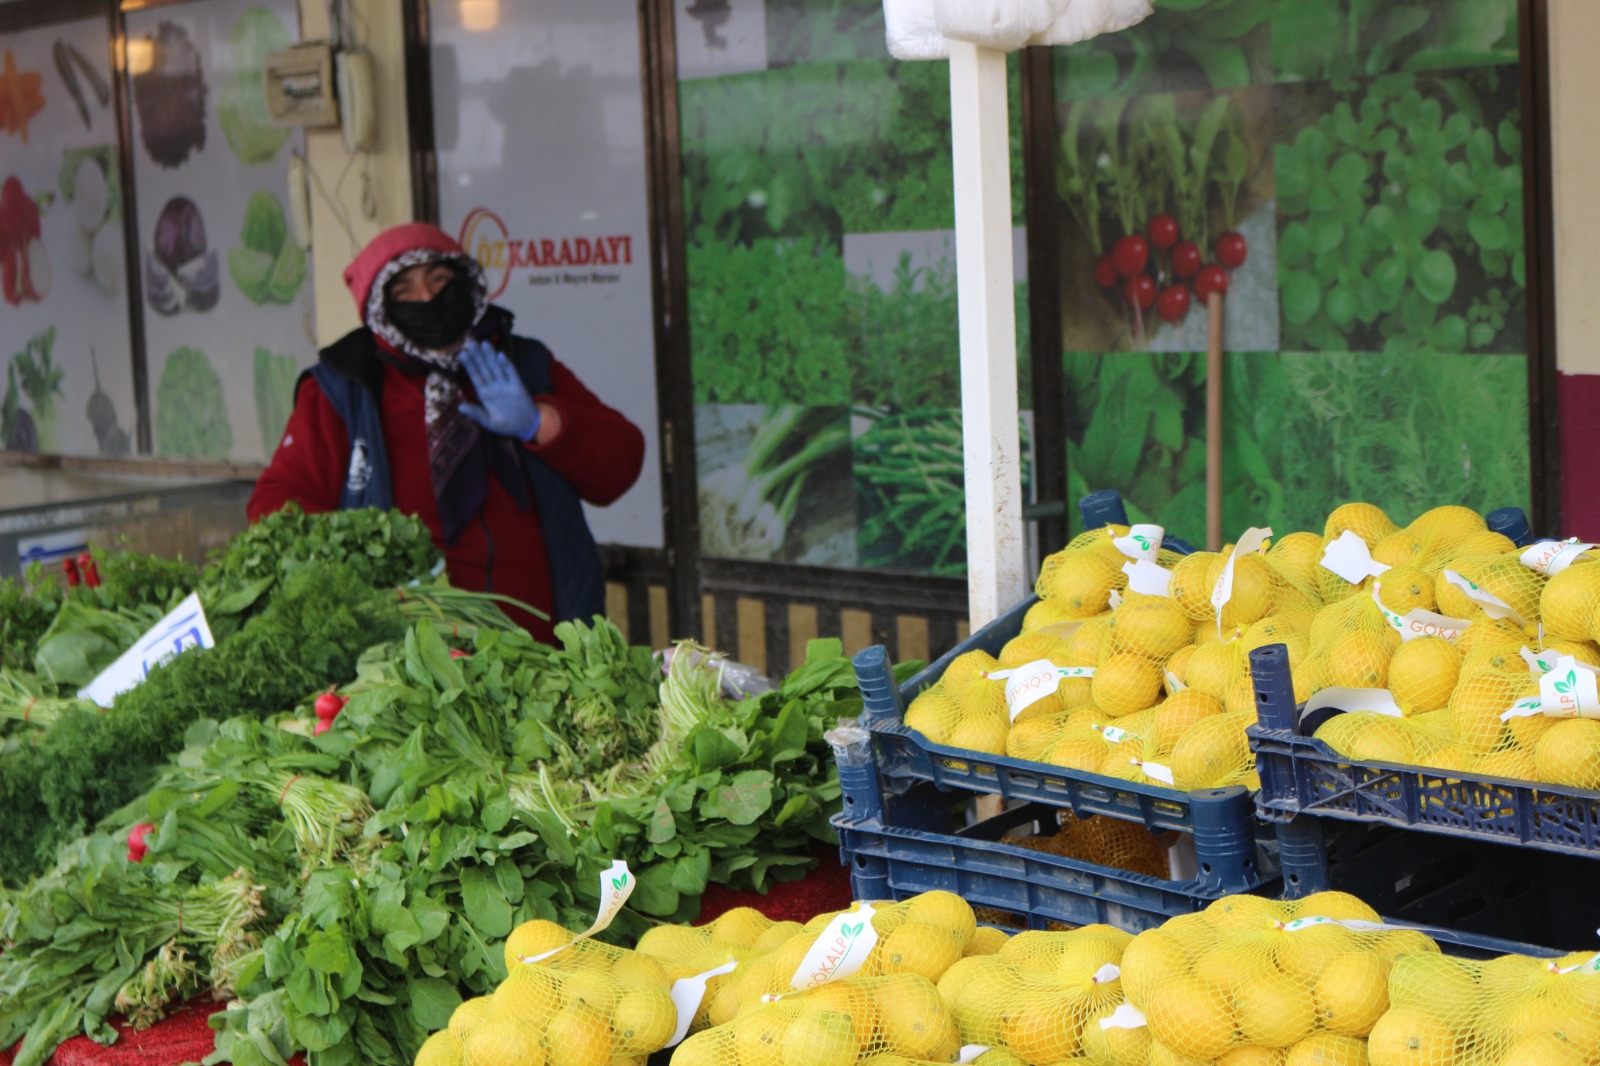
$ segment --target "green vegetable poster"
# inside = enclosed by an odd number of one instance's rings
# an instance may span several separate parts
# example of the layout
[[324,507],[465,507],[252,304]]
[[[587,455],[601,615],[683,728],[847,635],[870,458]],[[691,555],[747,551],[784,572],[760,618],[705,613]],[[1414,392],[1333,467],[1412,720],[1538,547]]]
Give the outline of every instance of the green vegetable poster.
[[173,459],[266,461],[274,450],[290,410],[295,371],[311,364],[316,352],[308,235],[295,233],[288,213],[287,161],[291,153],[304,154],[303,135],[271,126],[266,110],[261,70],[266,55],[298,38],[298,10],[292,0],[212,0],[208,2],[128,12],[128,86],[132,115],[140,264],[155,453]]
[[[1206,298],[1224,292],[1226,526],[1314,527],[1343,499],[1371,499],[1403,519],[1435,503],[1527,503],[1526,315],[1516,24],[1514,0],[1415,0],[1376,6],[1361,0],[1165,0],[1143,25],[1055,53],[1058,220],[1070,496],[1115,487],[1138,513],[1192,538],[1203,529]],[[734,0],[724,5],[677,4],[694,385],[700,430],[702,547],[709,554],[958,574],[965,570],[947,66],[886,58],[880,5],[871,1]],[[823,473],[842,457],[805,446],[818,432],[793,409],[849,410],[852,503],[833,498],[783,507],[797,466]],[[748,472],[740,499],[770,507],[741,544],[727,525],[730,468]],[[1019,266],[1023,252],[1019,103],[1013,60],[1013,171]],[[1027,275],[1018,269],[1019,374],[1028,408]],[[854,526],[854,559],[818,531]]]
[[132,348],[129,338],[121,184],[116,152],[117,124],[111,84],[110,39],[104,18],[60,22],[0,35],[0,93],[7,101],[0,124],[0,356],[0,449],[82,456],[124,456],[131,451],[136,435]]
[[1513,0],[1418,0],[1377,6],[1359,0],[1173,0],[1130,31],[1056,51],[1059,205],[1064,221],[1062,303],[1071,495],[1106,486],[1123,492],[1133,512],[1191,536],[1203,527],[1206,297],[1225,292],[1224,525],[1230,533],[1252,525],[1319,529],[1328,510],[1347,499],[1377,503],[1402,522],[1433,505],[1527,506],[1529,497],[1525,270],[1516,6]]

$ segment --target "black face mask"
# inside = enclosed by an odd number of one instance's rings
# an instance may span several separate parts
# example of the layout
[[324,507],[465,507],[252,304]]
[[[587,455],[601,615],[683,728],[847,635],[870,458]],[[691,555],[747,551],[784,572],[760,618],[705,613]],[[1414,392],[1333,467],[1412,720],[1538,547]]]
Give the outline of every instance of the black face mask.
[[448,348],[464,337],[476,318],[476,305],[471,279],[462,270],[456,270],[453,278],[428,301],[414,301],[398,300],[386,293],[384,307],[388,320],[407,338],[423,350],[439,350]]

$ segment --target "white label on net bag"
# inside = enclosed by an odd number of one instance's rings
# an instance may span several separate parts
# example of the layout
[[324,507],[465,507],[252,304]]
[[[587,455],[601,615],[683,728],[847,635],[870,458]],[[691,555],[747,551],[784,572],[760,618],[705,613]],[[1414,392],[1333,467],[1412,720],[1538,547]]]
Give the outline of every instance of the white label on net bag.
[[1423,637],[1438,637],[1453,643],[1458,642],[1471,624],[1470,620],[1452,618],[1419,608],[1414,609],[1403,616],[1395,612],[1382,603],[1380,596],[1381,587],[1380,583],[1374,586],[1372,598],[1389,624],[1400,634],[1403,642]]
[[1595,974],[1600,975],[1600,953],[1588,959],[1575,965],[1559,969],[1553,961],[1547,966],[1551,972],[1561,976],[1574,973]]
[[1131,592],[1170,598],[1170,584],[1172,572],[1147,559],[1123,564],[1123,572],[1128,575],[1128,587]]
[[1572,656],[1562,655],[1557,658],[1555,667],[1539,679],[1542,711],[1546,716],[1564,718],[1600,718],[1600,688],[1594,668],[1577,661]]
[[1094,667],[1062,667],[1048,660],[1036,660],[1015,669],[988,672],[985,676],[992,680],[1005,680],[1005,696],[1012,721],[1028,707],[1057,692],[1061,680],[1068,678],[1092,678],[1095,674]]
[[1171,769],[1162,764],[1151,762],[1142,762],[1136,759],[1131,759],[1130,764],[1139,768],[1150,779],[1161,782],[1169,786],[1174,786],[1175,782]]
[[677,980],[672,985],[670,996],[677,1013],[677,1021],[673,1035],[666,1046],[675,1046],[685,1038],[704,1000],[708,983],[711,978],[730,973],[738,967],[738,960],[731,960],[725,964],[703,973]]
[[1539,676],[1555,668],[1559,657],[1559,653],[1547,650],[1536,653],[1524,645],[1519,653],[1528,666],[1531,674]]
[[1282,932],[1293,932],[1309,928],[1332,925],[1360,932],[1382,931],[1394,928],[1382,922],[1349,919],[1343,920],[1320,916],[1312,916],[1294,920],[1282,925]]
[[966,1045],[961,1048],[955,1061],[959,1065],[972,1063],[992,1049],[988,1045]]
[[1366,542],[1352,531],[1346,530],[1326,547],[1320,565],[1351,584],[1359,584],[1368,577],[1377,577],[1391,569],[1388,565],[1375,561]]
[[1178,679],[1176,675],[1168,669],[1164,674],[1166,690],[1169,696],[1181,691],[1186,690],[1188,686]]
[[1519,626],[1526,626],[1526,621],[1512,607],[1499,598],[1453,570],[1445,569],[1443,575],[1448,583],[1460,588],[1469,599],[1478,604],[1483,611],[1492,619],[1509,619]]
[[1216,611],[1218,631],[1221,635],[1223,609],[1232,598],[1235,563],[1240,556],[1256,553],[1273,534],[1271,527],[1251,527],[1241,536],[1228,557],[1212,593],[1211,602]]
[[1116,589],[1112,589],[1108,596],[1108,605],[1113,610],[1121,607],[1125,601],[1120,591]]
[[1098,970],[1092,977],[1092,984],[1106,984],[1120,979],[1121,971],[1118,965],[1111,963],[1107,963]]
[[1147,1027],[1148,1023],[1144,1014],[1130,1003],[1124,1003],[1119,1006],[1109,1015],[1098,1020],[1102,1030],[1119,1029],[1135,1029]]
[[818,936],[791,980],[791,987],[805,991],[853,974],[864,964],[878,941],[878,935],[871,921],[874,911],[872,903],[862,902],[856,910],[844,912],[834,917]]
[[1302,718],[1315,711],[1327,708],[1335,708],[1346,713],[1365,711],[1393,717],[1405,717],[1396,703],[1392,694],[1389,690],[1333,687],[1322,690],[1306,702],[1301,714]]
[[1108,743],[1119,744],[1128,739],[1138,739],[1138,735],[1131,733],[1121,727],[1096,725],[1092,728],[1101,735]]
[[1575,537],[1564,541],[1549,541],[1533,544],[1520,557],[1523,565],[1552,577],[1569,567],[1585,552],[1595,547],[1595,544],[1579,542]]
[[1112,538],[1114,545],[1129,559],[1154,561],[1158,556],[1164,537],[1164,527],[1152,524],[1137,524],[1130,527],[1129,533],[1125,536]]
[[614,860],[606,870],[601,871],[599,878],[600,903],[595,921],[589,928],[572,939],[568,944],[536,956],[520,958],[523,963],[535,963],[552,956],[608,928],[631,895],[637,883],[624,860]]

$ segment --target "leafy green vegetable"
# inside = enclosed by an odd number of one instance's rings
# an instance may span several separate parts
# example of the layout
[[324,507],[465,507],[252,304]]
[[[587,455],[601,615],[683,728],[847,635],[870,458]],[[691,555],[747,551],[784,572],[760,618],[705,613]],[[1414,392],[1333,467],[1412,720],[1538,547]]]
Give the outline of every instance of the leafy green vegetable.
[[1273,0],[1158,0],[1155,12],[1148,19],[1122,32],[1096,37],[1082,43],[1054,49],[1056,96],[1062,100],[1086,100],[1128,96],[1138,93],[1236,89],[1268,80],[1269,20]]
[[196,348],[180,347],[167,356],[156,391],[155,435],[157,452],[166,457],[200,459],[226,459],[232,450],[233,438],[221,382],[206,354]]
[[274,453],[293,409],[295,385],[298,377],[298,367],[293,357],[276,353],[258,346],[254,352],[253,392],[263,456],[270,458]]
[[10,578],[0,579],[0,667],[31,667],[39,639],[49,627],[62,602],[62,590],[55,581],[47,579],[40,563],[31,563],[20,581]]
[[1278,262],[1286,347],[1411,355],[1424,351],[1517,351],[1525,345],[1525,269],[1521,152],[1514,80],[1491,69],[1452,79],[1391,75],[1372,81],[1363,92],[1335,101],[1312,125],[1281,133],[1276,158],[1280,216],[1284,219]]
[[276,195],[266,189],[257,189],[247,204],[241,231],[242,246],[229,250],[228,261],[230,274],[239,290],[254,304],[291,303],[297,295],[306,273],[306,254],[289,235],[281,204]]
[[219,122],[232,152],[247,166],[267,163],[275,158],[292,131],[274,126],[268,113],[262,72],[267,54],[289,47],[292,38],[277,15],[265,7],[251,6],[242,11],[228,35],[234,78],[221,87],[218,104]]
[[1370,0],[1272,0],[1272,62],[1277,81],[1342,80],[1399,71],[1426,71],[1517,63],[1519,56],[1516,0],[1395,0],[1379,5]]

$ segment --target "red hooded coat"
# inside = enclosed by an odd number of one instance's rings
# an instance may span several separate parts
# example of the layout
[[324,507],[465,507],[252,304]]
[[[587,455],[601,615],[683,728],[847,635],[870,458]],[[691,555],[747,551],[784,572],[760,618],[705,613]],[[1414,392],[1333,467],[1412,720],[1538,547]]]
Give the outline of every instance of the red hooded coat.
[[[424,415],[424,378],[384,365],[381,416],[396,508],[426,522],[445,557],[451,582],[459,588],[494,591],[524,601],[548,613],[552,610],[551,560],[536,508],[521,512],[498,480],[491,477],[480,521],[469,524],[455,545],[445,548],[430,476]],[[633,485],[643,465],[644,441],[641,431],[619,412],[605,405],[557,360],[551,366],[552,392],[536,398],[560,413],[560,434],[542,444],[522,444],[571,484],[586,501],[600,505],[612,503]],[[300,384],[295,407],[272,461],[259,480],[246,510],[252,522],[293,500],[309,513],[333,511],[340,505],[351,447],[344,422],[310,376]],[[456,257],[464,254],[458,243],[433,225],[412,223],[392,228],[375,238],[345,270],[343,277],[365,319],[372,284],[388,261],[405,252],[423,248]],[[519,611],[515,619],[541,640],[553,640],[551,624]]]

